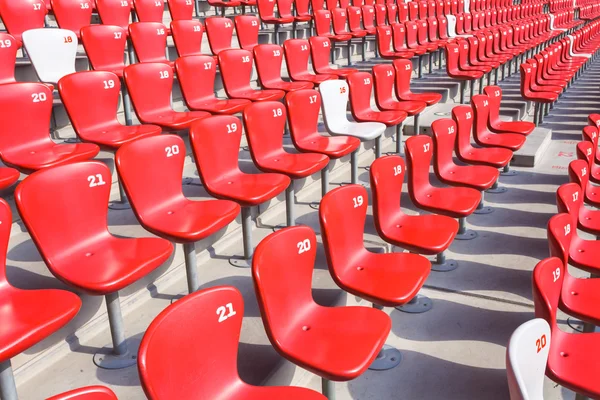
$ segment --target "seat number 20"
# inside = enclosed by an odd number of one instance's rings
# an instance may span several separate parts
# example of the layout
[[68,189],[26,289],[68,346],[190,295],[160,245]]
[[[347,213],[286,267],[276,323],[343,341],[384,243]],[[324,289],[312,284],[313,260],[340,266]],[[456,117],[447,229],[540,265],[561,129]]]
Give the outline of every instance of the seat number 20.
[[310,250],[311,248],[311,243],[309,239],[304,239],[304,240],[297,243],[298,253],[299,254],[301,254]]

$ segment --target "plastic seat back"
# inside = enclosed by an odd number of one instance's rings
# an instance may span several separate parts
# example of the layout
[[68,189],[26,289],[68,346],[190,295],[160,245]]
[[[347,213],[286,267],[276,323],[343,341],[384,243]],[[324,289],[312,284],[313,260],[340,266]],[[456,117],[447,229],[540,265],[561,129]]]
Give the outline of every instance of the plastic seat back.
[[22,33],[32,29],[43,28],[45,24],[45,17],[48,11],[43,0],[23,0],[19,1],[13,0],[0,0],[0,17],[6,29],[16,40],[21,41]]
[[489,118],[490,108],[490,104],[488,95],[474,95],[471,100],[471,105],[473,109],[473,115],[475,132],[473,133],[477,134],[481,132],[487,131],[488,127],[487,126]]
[[17,52],[19,45],[14,37],[5,33],[0,33],[0,84],[15,83],[15,72]]
[[113,391],[106,387],[102,386],[89,386],[81,388],[72,390],[49,398],[46,400],[118,400],[116,396]]
[[203,55],[194,56],[180,57],[175,62],[175,66],[181,90],[186,104],[191,103],[211,100],[215,99],[215,94],[214,86],[216,74],[216,63],[212,56]]
[[253,67],[253,56],[251,52],[243,49],[232,49],[223,51],[219,55],[219,65],[225,91],[229,97],[236,97],[236,94],[242,91],[252,90],[250,84]]
[[23,42],[38,77],[40,81],[50,83],[56,83],[64,76],[75,72],[75,64],[77,48],[77,36],[71,31],[63,29],[33,29],[23,33]]
[[373,200],[372,198],[373,215],[375,227],[380,235],[388,229],[393,221],[390,217],[399,213],[403,213],[400,207],[403,182],[406,169],[404,159],[399,156],[392,155],[378,158],[372,163],[370,173],[370,178]]
[[456,135],[457,127],[455,122],[451,119],[447,118],[443,118],[434,121],[431,126],[432,130],[432,134],[434,141],[434,168],[436,172],[444,169],[445,167],[454,165],[453,154],[456,142]]
[[[572,217],[573,225],[577,227],[579,218],[579,212],[583,204],[584,198],[582,189],[575,181],[570,183],[564,184],[559,187],[556,193],[557,205],[558,212],[568,214]],[[552,254],[557,256],[559,254]]]
[[[533,273],[533,297],[535,309],[535,317],[544,319],[547,322],[551,330],[558,329],[556,322],[556,316],[564,279],[565,266],[560,258],[552,257],[540,261],[536,266]],[[569,227],[568,216],[559,213],[551,218],[550,223],[554,222],[559,225],[562,230]],[[541,337],[539,345],[541,351],[542,344]],[[547,342],[545,347],[549,347]],[[536,347],[538,346],[536,339]]]
[[321,108],[321,95],[317,90],[309,89],[292,92],[286,95],[285,99],[287,108],[290,132],[293,141],[296,143],[301,140],[314,135],[319,135],[318,129],[320,108]]
[[310,45],[308,40],[302,39],[289,39],[284,42],[283,45],[285,53],[286,66],[290,77],[294,80],[308,73],[308,68],[310,53]]
[[201,180],[205,188],[210,194],[214,193],[213,189],[215,184],[227,180],[230,175],[241,174],[238,163],[238,157],[241,140],[242,130],[242,124],[238,118],[231,116],[216,116],[203,119],[193,124],[190,130],[190,141]]
[[376,26],[378,27],[387,26],[387,10],[384,4],[375,4],[374,6],[375,12],[375,16]]
[[363,241],[363,234],[368,205],[368,192],[362,185],[345,185],[329,192],[322,198],[319,210],[320,224],[322,232],[323,243],[331,275],[336,281],[339,276],[344,275],[344,271],[350,268],[356,268],[356,256],[362,252],[366,252]]
[[406,44],[406,29],[404,23],[397,23],[392,25],[392,33],[393,45],[394,51],[401,52],[408,51]]
[[[107,211],[112,179],[110,169],[100,161],[85,161],[40,170],[23,180],[14,193],[19,213],[33,241],[48,267],[52,272],[55,265],[64,263],[71,257],[77,257],[94,243],[110,235],[107,228]],[[52,213],[47,212],[48,204],[52,204]],[[57,228],[62,233],[56,236]]]
[[314,13],[315,28],[317,36],[327,36],[331,35],[331,14],[329,10],[318,9]]
[[330,80],[322,83],[319,88],[322,98],[322,103],[323,119],[328,130],[334,132],[339,132],[348,122],[346,113],[348,102],[349,93],[348,84],[343,80]]
[[265,101],[253,103],[245,109],[243,114],[244,128],[250,149],[252,158],[257,165],[261,165],[261,160],[266,160],[273,154],[279,152],[283,149],[283,136],[287,119],[285,106],[276,101]]
[[395,75],[394,68],[388,64],[380,64],[372,67],[375,90],[375,98],[377,106],[381,109],[383,108],[381,105],[387,102],[392,102],[396,100],[393,96]]
[[127,31],[130,21],[130,17],[133,4],[132,0],[96,0],[96,9],[103,25],[107,25],[118,26]]
[[393,65],[395,74],[395,88],[396,94],[399,99],[405,98],[411,94],[410,84],[411,80],[412,72],[412,64],[410,60],[401,59],[397,59],[393,61]]
[[153,63],[157,62],[168,63],[166,56],[167,40],[167,29],[162,23],[152,22],[137,22],[129,25],[129,31],[134,50],[137,58],[140,63]]
[[194,9],[194,5],[193,0],[167,0],[170,15],[172,21],[183,20],[191,20],[193,17]]
[[111,72],[97,71],[83,71],[63,77],[58,84],[58,89],[63,103],[76,132],[82,134],[89,130],[97,131],[103,127],[109,130],[111,126],[118,125],[117,114],[119,103],[121,85],[118,76]]
[[124,54],[127,41],[127,31],[117,26],[105,25],[91,25],[81,29],[81,37],[84,48],[90,62],[92,69],[104,71],[122,71],[125,67],[124,58]]
[[145,220],[156,214],[156,207],[168,207],[176,201],[184,199],[181,182],[186,154],[185,142],[178,135],[165,135],[140,139],[122,146],[116,153],[115,161],[119,175],[136,216],[146,226]]
[[171,67],[162,63],[140,63],[130,65],[124,69],[124,73],[125,81],[132,100],[133,107],[138,117],[142,122],[145,121],[153,120],[152,116],[160,114],[166,111],[171,112],[172,110],[170,103],[173,80],[173,71]]
[[315,307],[311,292],[313,270],[316,257],[317,243],[314,231],[306,226],[297,226],[284,229],[270,235],[257,245],[253,260],[252,271],[255,290],[264,325],[272,344],[277,348],[278,342],[275,338],[287,336],[291,325],[297,325],[293,320],[294,316],[301,315],[303,309]]
[[283,58],[283,54],[284,50],[281,46],[273,44],[262,44],[254,47],[253,52],[255,57],[256,67],[258,75],[258,79],[262,87],[268,88],[272,86],[273,83],[282,81],[281,76],[281,69]]
[[52,9],[59,28],[73,31],[79,39],[81,28],[90,25],[94,5],[92,0],[51,0]]
[[191,55],[201,55],[201,48],[204,29],[200,21],[196,20],[178,20],[176,21],[172,21],[170,25],[173,39],[178,56],[179,57],[183,57]]
[[169,398],[173,399],[190,400],[197,398],[199,387],[206,398],[218,399],[224,391],[242,384],[238,375],[237,366],[238,346],[244,311],[244,305],[241,293],[233,286],[221,286],[202,290],[185,297],[168,307],[157,316],[148,328],[142,340],[138,354],[138,366],[142,386],[147,397],[152,400]]
[[578,184],[585,193],[587,187],[589,179],[589,164],[587,160],[578,159],[570,162],[568,168],[568,173],[570,182],[574,182]]
[[164,4],[163,0],[133,0],[134,7],[138,18],[139,22],[155,22],[162,23],[163,21]]
[[231,49],[232,45],[233,30],[234,28],[233,23],[229,18],[221,17],[212,17],[205,20],[206,33],[211,51],[214,55],[218,55],[221,51]]
[[310,0],[295,0],[294,5],[297,17],[298,16],[311,16],[312,19],[312,13],[310,9]]
[[471,146],[471,140],[473,125],[473,115],[472,108],[468,106],[458,106],[453,108],[452,113],[452,119],[456,122],[457,136],[455,151],[459,154],[465,154]]
[[433,143],[431,138],[424,135],[410,137],[406,142],[406,159],[408,171],[408,186],[410,196],[414,204],[418,204],[417,199],[421,197],[424,190],[430,187],[429,172],[433,150]]
[[389,26],[385,25],[381,25],[376,28],[377,35],[376,36],[377,40],[377,44],[379,53],[383,56],[389,55],[393,53],[391,49],[392,45],[392,30]]
[[349,94],[350,104],[353,115],[358,115],[364,113],[373,111],[370,104],[373,83],[372,85],[373,78],[371,74],[367,72],[356,72],[348,76],[347,80],[349,88]]
[[349,30],[352,32],[358,32],[363,30],[361,26],[361,19],[362,19],[360,7],[353,7],[353,6],[347,8],[348,22]]
[[332,11],[333,29],[335,34],[339,35],[342,34],[348,34],[347,21],[348,20],[347,15],[346,9],[340,8],[334,8]]
[[370,5],[365,5],[361,7],[363,25],[365,29],[373,29],[375,26],[375,10],[374,6]]
[[258,44],[259,31],[260,27],[260,22],[258,17],[251,15],[241,15],[235,17],[234,22],[238,41],[240,48],[250,51]]
[[319,73],[324,69],[329,67],[329,61],[331,49],[331,44],[328,38],[319,36],[313,36],[309,38],[311,59],[314,70]]

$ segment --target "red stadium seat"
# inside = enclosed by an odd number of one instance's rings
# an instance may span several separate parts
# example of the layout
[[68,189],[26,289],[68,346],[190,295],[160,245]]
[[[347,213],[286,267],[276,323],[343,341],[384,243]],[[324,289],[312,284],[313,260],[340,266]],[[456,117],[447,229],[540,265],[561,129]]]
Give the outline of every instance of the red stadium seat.
[[316,35],[328,38],[331,42],[332,46],[332,56],[331,62],[334,63],[335,57],[335,47],[336,43],[341,42],[346,42],[352,39],[352,35],[337,35],[331,32],[331,27],[332,23],[331,18],[331,12],[328,10],[324,10],[320,8],[317,9],[313,8],[314,12],[314,21],[315,25]]
[[129,64],[124,73],[125,81],[137,116],[142,123],[158,125],[167,131],[175,131],[188,129],[192,123],[211,115],[202,111],[174,111],[170,103],[173,84],[173,71],[169,66],[162,63]]
[[237,0],[207,0],[209,5],[214,7],[215,9],[215,15],[219,15],[218,8],[221,8],[222,14],[223,18],[224,17],[226,12],[226,8],[230,7],[234,8],[239,6],[242,5],[242,2]]
[[[377,253],[368,250],[365,246],[363,237],[368,205],[368,192],[362,185],[347,185],[333,190],[323,198],[319,214],[324,246],[330,273],[337,285],[346,291],[373,303],[374,308],[395,307],[401,311],[406,307],[411,307],[411,311],[415,310],[417,304],[421,303],[421,312],[431,308],[431,300],[418,294],[431,270],[431,263],[422,255],[398,252],[394,253]],[[391,369],[400,362],[400,351],[387,345],[370,369]]]
[[15,38],[8,34],[4,33],[0,33],[0,84],[14,83],[16,82],[15,75],[16,61],[19,44],[17,42]]
[[481,200],[477,208],[473,213],[480,214],[487,214],[494,210],[490,207],[484,207],[484,191],[490,189],[498,179],[499,175],[499,170],[491,166],[479,165],[457,165],[453,159],[453,152],[456,146],[457,124],[451,119],[444,118],[434,121],[431,126],[434,140],[434,170],[437,177],[443,183],[454,186],[469,187],[481,191]]
[[388,127],[396,127],[396,142],[402,142],[402,122],[407,118],[407,113],[403,111],[392,110],[390,111],[374,111],[371,106],[371,96],[373,83],[373,78],[371,74],[367,72],[358,72],[351,75],[347,78],[349,88],[350,108],[354,119],[359,122],[377,122],[385,124]]
[[116,167],[137,219],[146,230],[170,241],[183,244],[187,275],[188,293],[194,293],[200,286],[197,268],[195,243],[216,233],[234,221],[241,208],[233,201],[221,200],[194,201],[185,197],[182,191],[181,180],[186,154],[186,147],[183,139],[175,135],[162,135],[152,138],[138,140],[120,148],[115,157]]
[[237,99],[245,99],[255,101],[279,100],[284,97],[285,92],[281,90],[255,90],[250,85],[253,67],[253,56],[251,52],[243,49],[231,49],[219,53],[218,58],[220,70],[222,77],[225,91],[230,98]]
[[[285,99],[289,118],[289,125],[291,137],[295,147],[300,151],[304,152],[324,154],[331,159],[338,159],[354,152],[359,148],[361,143],[359,139],[351,136],[324,136],[320,134],[318,128],[321,105],[321,97],[319,92],[315,90],[301,90],[287,95]],[[323,197],[328,192],[329,174],[329,166],[321,170],[321,193]],[[317,205],[311,202],[311,206]]]
[[196,111],[204,111],[214,114],[234,114],[243,111],[245,107],[251,103],[250,100],[242,99],[218,99],[215,95],[214,87],[216,74],[216,63],[212,57],[204,55],[205,56],[188,56],[178,58],[175,63],[176,70],[180,86],[185,103],[188,109]]
[[[168,241],[158,238],[126,238],[114,236],[107,229],[107,208],[112,180],[109,168],[101,162],[91,161],[59,166],[39,171],[25,179],[16,189],[15,198],[19,212],[36,246],[50,271],[61,281],[76,289],[89,295],[105,296],[113,341],[112,352],[100,351],[94,357],[94,362],[103,368],[118,369],[135,364],[135,355],[128,352],[119,302],[119,291],[142,278],[163,264],[171,255],[173,247]],[[54,208],[52,213],[46,212],[49,203]],[[61,232],[59,241],[56,235],[57,229]]]
[[113,391],[106,387],[102,386],[88,386],[90,387],[85,387],[50,397],[46,400],[118,400],[116,396]]
[[481,199],[481,195],[477,190],[466,187],[449,187],[441,188],[432,186],[429,179],[429,168],[434,150],[432,139],[423,135],[410,137],[406,142],[406,156],[409,174],[408,184],[411,200],[418,207],[427,211],[448,216],[459,219],[459,229],[455,239],[469,240],[477,237],[477,232],[466,230],[466,217],[472,214],[477,207]]
[[524,145],[526,138],[524,135],[512,133],[493,133],[488,129],[488,125],[490,109],[490,103],[488,95],[476,95],[471,98],[471,103],[473,111],[474,123],[474,138],[476,143],[483,147],[502,147],[514,151],[518,150]]
[[96,0],[95,5],[102,24],[121,27],[123,30],[127,31],[130,21],[130,17],[133,6],[133,0]]
[[172,21],[170,25],[174,44],[179,58],[191,55],[202,55],[201,48],[204,30],[202,23],[198,20],[178,20],[176,21]]
[[600,157],[600,149],[598,146],[598,130],[595,125],[592,126],[588,125],[582,129],[582,139],[591,143],[591,148],[590,177],[590,181],[596,183],[600,183],[600,167],[599,163]]
[[258,41],[260,26],[260,22],[259,18],[253,15],[240,15],[235,17],[234,21],[236,32],[236,34],[240,48],[245,50],[252,51],[253,48],[258,45]]
[[479,71],[462,71],[459,67],[459,46],[463,47],[463,44],[453,43],[449,43],[446,47],[446,61],[447,73],[449,77],[459,80],[461,85],[460,92],[460,103],[465,104],[465,97],[466,81],[471,82],[471,92],[473,92],[474,80],[481,78],[483,76],[483,72]]
[[[328,397],[336,390],[332,381],[348,381],[361,375],[373,362],[382,348],[391,329],[391,320],[386,314],[379,310],[368,307],[324,307],[315,303],[311,295],[313,270],[317,249],[316,236],[308,226],[286,228],[267,237],[258,245],[252,268],[255,290],[264,325],[271,343],[282,356],[299,366],[322,377],[323,394]],[[281,264],[282,259],[286,260],[285,265]]]
[[281,70],[284,50],[281,46],[273,44],[262,44],[254,47],[253,51],[255,59],[258,76],[258,82],[263,89],[276,89],[288,92],[304,89],[312,89],[314,85],[309,82],[294,82],[284,81],[281,76]]
[[286,109],[278,102],[261,102],[250,105],[244,112],[244,127],[249,146],[251,156],[256,166],[262,171],[268,173],[278,173],[288,176],[292,181],[286,190],[286,226],[295,226],[294,206],[295,200],[294,180],[306,178],[328,167],[329,157],[318,153],[289,153],[284,150],[283,143],[283,136],[287,120]]
[[358,71],[357,69],[349,68],[333,68],[329,65],[329,61],[332,50],[331,47],[331,43],[328,38],[319,36],[313,36],[309,38],[312,66],[316,73],[320,75],[335,75],[339,78],[344,78],[353,73]]
[[589,233],[600,236],[600,211],[583,206],[584,197],[582,189],[577,183],[572,182],[570,183],[564,184],[559,187],[556,194],[558,212],[570,214],[573,218],[577,220],[577,228]]
[[82,28],[91,24],[92,13],[94,5],[92,0],[51,0],[52,10],[59,28],[69,30],[74,32],[79,39],[81,28]]
[[[168,307],[157,316],[145,333],[139,351],[138,366],[141,384],[148,399],[152,400],[167,399],[190,400],[197,399],[200,390],[207,399],[234,400],[272,400],[276,399],[297,400],[327,400],[324,396],[309,389],[297,387],[265,386],[253,386],[242,381],[238,373],[238,349],[244,313],[244,301],[240,292],[234,286],[220,286],[203,290],[187,296]],[[218,318],[214,317],[217,310]],[[193,313],[194,318],[188,318]]]
[[[296,27],[298,22],[309,22],[312,20],[312,16],[306,12],[302,15],[297,13],[295,16],[292,12],[293,5],[295,4],[295,0],[277,0],[277,11],[281,20],[285,20],[293,17],[292,37],[295,38],[297,37],[297,32]],[[275,35],[277,40],[278,40],[277,35]]]
[[[371,166],[370,175],[371,186],[373,195],[373,218],[378,233],[385,241],[414,253],[429,255],[437,255],[436,261],[432,266],[432,270],[445,272],[455,269],[459,264],[455,261],[446,259],[444,252],[451,244],[458,230],[458,222],[452,218],[444,215],[429,214],[419,215],[408,215],[403,212],[400,206],[401,202],[402,187],[406,170],[403,158],[396,156],[387,156],[376,160]],[[430,308],[432,302],[423,296],[419,296],[416,303],[404,308],[405,311],[425,311]]]
[[163,22],[164,4],[163,0],[133,0],[133,2],[137,17],[140,22],[154,22],[161,23]]
[[283,45],[285,52],[286,65],[288,72],[288,74],[293,81],[308,82],[318,85],[323,82],[329,80],[338,79],[337,75],[329,74],[313,74],[307,69],[309,68],[310,46],[309,41],[304,39],[291,39],[285,41]]
[[84,142],[93,143],[105,148],[115,150],[124,144],[141,138],[160,134],[162,130],[158,125],[140,125],[126,126],[121,124],[117,119],[117,114],[119,102],[120,82],[117,76],[111,72],[97,71],[84,71],[62,77],[58,84],[59,94],[76,133]]
[[584,196],[584,201],[588,204],[597,207],[600,205],[600,192],[599,187],[589,182],[589,163],[587,159],[585,160],[580,159],[572,161],[569,165],[569,172],[570,181],[578,183],[581,188],[582,188]]
[[194,0],[167,0],[170,15],[172,21],[185,20],[192,20],[194,12]]
[[[274,40],[275,44],[279,44],[279,29],[280,25],[289,23],[293,23],[295,21],[294,17],[290,15],[286,16],[277,17],[275,13],[275,5],[279,3],[278,1],[274,0],[257,0],[257,5],[259,16],[261,20],[264,24],[269,24],[274,25]],[[295,35],[295,28],[294,30],[294,37]]]
[[22,46],[22,33],[28,30],[33,29],[44,28],[45,22],[45,18],[48,12],[43,0],[29,0],[25,1],[5,0],[0,0],[0,17],[9,34],[13,36],[17,41],[19,47]]
[[223,50],[227,50],[232,48],[232,40],[234,27],[233,23],[229,18],[221,17],[212,17],[205,20],[206,33],[210,48],[212,53],[216,56]]
[[19,171],[15,169],[7,167],[0,167],[0,190],[3,190],[13,185],[19,179],[20,175]]
[[242,127],[240,120],[231,116],[219,116],[206,119],[195,123],[190,131],[190,141],[199,174],[204,187],[209,194],[219,199],[233,200],[242,206],[242,221],[244,252],[244,257],[232,257],[229,262],[236,267],[249,268],[253,256],[251,208],[272,199],[284,191],[290,184],[290,178],[281,174],[271,173],[249,174],[241,171],[238,164],[238,156],[241,139]]
[[[375,99],[377,107],[382,110],[391,111],[401,111],[405,112],[409,115],[414,117],[414,134],[420,134],[419,121],[419,114],[427,107],[427,103],[420,101],[398,101],[394,94],[394,90],[395,72],[393,66],[386,64],[373,66],[373,76],[375,88]],[[397,141],[396,151],[399,155],[402,151],[402,144]]]
[[[49,135],[52,107],[52,92],[46,85],[39,83],[15,83],[3,85],[0,94],[0,118],[3,122],[3,134],[0,138],[0,157],[5,164],[16,168],[25,173],[30,173],[36,170],[68,163],[87,160],[96,156],[100,150],[97,145],[87,143],[59,144],[52,141]],[[15,118],[21,115],[27,118]]]
[[[561,291],[566,269],[562,260],[552,257],[540,261],[534,269],[533,280],[533,293],[536,317],[544,318],[550,326],[552,331],[550,347],[550,351],[546,373],[549,378],[561,385],[585,396],[594,398],[600,396],[600,387],[596,378],[600,372],[598,363],[596,363],[596,350],[600,342],[600,336],[596,333],[568,333],[560,329],[557,323],[557,313],[561,298]],[[560,215],[552,218],[568,220],[568,216]]]
[[[346,8],[335,8],[331,11],[333,31],[336,36],[350,35],[353,39],[362,39],[362,49],[363,61],[365,60],[366,42],[366,37],[368,33],[366,30],[359,29],[352,31],[347,29],[348,21],[347,12]],[[352,64],[351,60],[352,54],[352,40],[347,40],[348,62],[348,67]]]
[[[396,51],[395,46],[396,45],[393,41],[393,33],[394,29],[386,25],[381,25],[376,28],[377,38],[377,49],[379,54],[381,58],[388,59],[392,59],[392,60],[405,58],[408,59],[412,58],[416,54],[413,52],[408,50]],[[397,26],[395,24],[394,28]]]
[[491,132],[498,133],[517,133],[525,135],[529,135],[535,129],[535,124],[527,121],[502,121],[499,116],[500,112],[500,106],[502,95],[502,89],[498,86],[488,86],[483,89],[485,94],[488,96],[489,106],[489,114],[488,127]]
[[81,39],[92,69],[99,71],[105,71],[115,73],[119,78],[123,78],[123,71],[125,67],[124,54],[127,42],[127,31],[117,26],[105,25],[90,25],[81,29]]
[[[2,304],[3,326],[0,335],[0,371],[2,371],[2,383],[0,387],[0,393],[8,399],[17,399],[17,390],[13,375],[11,364],[11,359],[54,333],[64,326],[75,317],[81,307],[82,302],[76,294],[63,290],[52,289],[34,290],[22,290],[11,285],[6,276],[6,255],[8,250],[11,227],[13,222],[10,206],[5,200],[0,199],[0,300]],[[46,210],[47,204],[41,208]]]
[[166,55],[168,30],[162,23],[154,22],[137,22],[129,25],[129,34],[132,42],[136,57],[139,63],[161,63],[166,64],[172,68],[174,66],[174,62],[167,59]]
[[395,85],[395,92],[398,99],[402,101],[420,101],[424,102],[429,106],[436,104],[442,99],[442,94],[434,92],[415,93],[411,92],[410,87],[412,72],[412,63],[408,60],[394,60],[393,64],[396,76]]

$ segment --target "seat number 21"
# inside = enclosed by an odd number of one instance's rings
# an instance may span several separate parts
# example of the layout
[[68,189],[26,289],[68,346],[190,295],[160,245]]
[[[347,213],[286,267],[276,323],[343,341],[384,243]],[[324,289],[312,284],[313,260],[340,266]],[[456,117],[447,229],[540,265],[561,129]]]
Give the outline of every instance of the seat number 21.
[[219,317],[218,322],[221,323],[233,316],[236,315],[236,311],[233,308],[233,307],[232,303],[229,303],[224,306],[221,306],[217,308],[216,312]]

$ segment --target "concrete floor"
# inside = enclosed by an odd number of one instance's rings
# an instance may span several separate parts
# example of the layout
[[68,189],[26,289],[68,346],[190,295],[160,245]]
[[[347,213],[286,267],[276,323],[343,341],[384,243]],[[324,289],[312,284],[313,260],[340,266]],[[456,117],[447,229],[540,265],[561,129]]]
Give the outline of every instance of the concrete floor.
[[[490,215],[474,215],[468,218],[469,227],[480,234],[475,240],[453,243],[447,256],[460,262],[458,269],[446,273],[432,272],[422,292],[434,301],[433,309],[425,314],[413,315],[387,309],[393,321],[393,328],[387,342],[403,352],[403,362],[395,369],[383,372],[368,371],[356,380],[336,385],[339,400],[436,399],[508,399],[505,369],[505,347],[511,334],[518,325],[534,317],[531,290],[531,272],[538,261],[548,255],[545,227],[548,220],[556,211],[555,192],[559,185],[568,181],[566,167],[575,156],[575,146],[589,113],[597,112],[600,100],[600,66],[594,66],[583,75],[561,100],[543,125],[553,130],[552,143],[535,168],[515,168],[520,173],[512,177],[501,177],[500,182],[509,189],[507,193],[486,195],[486,203],[496,209]],[[269,345],[255,300],[249,271],[231,267],[227,261],[228,256],[242,253],[241,240],[222,244],[199,254],[198,262],[204,287],[231,283],[242,291],[246,304],[239,356],[241,377],[251,383],[302,385],[320,390],[320,379],[283,361]],[[20,399],[39,399],[80,386],[98,384],[110,386],[121,399],[145,399],[135,367],[117,371],[98,370],[92,362],[92,354],[109,343],[110,336],[105,325],[87,339],[69,343],[72,351],[52,363],[52,367],[28,375],[26,380],[17,376]],[[135,350],[147,326],[157,314],[186,289],[184,274],[148,288],[149,296],[128,309],[124,316],[131,348]],[[324,304],[355,304],[357,299],[343,294],[332,281],[326,267],[322,246],[320,245],[314,279],[314,297]],[[318,213],[307,204],[320,198],[319,184],[298,197],[297,222],[311,226],[318,231]],[[271,227],[284,221],[283,207],[275,207],[263,213],[254,232],[255,243],[272,232]],[[111,217],[111,224],[121,229],[138,230],[131,211],[123,211]],[[575,394],[546,380],[545,399],[573,399]],[[31,251],[31,245],[15,250],[15,239],[21,246],[22,238],[12,238],[9,259],[24,260],[18,256]],[[383,245],[368,217],[365,239]],[[404,187],[402,202],[408,213],[414,210]],[[201,196],[200,187],[188,187],[186,195]],[[349,180],[349,176],[332,176],[333,183]],[[388,140],[385,151],[393,151],[395,145]],[[361,168],[361,178],[368,181],[368,172]],[[203,399],[200,386],[198,399]],[[261,372],[271,370],[270,376]]]

